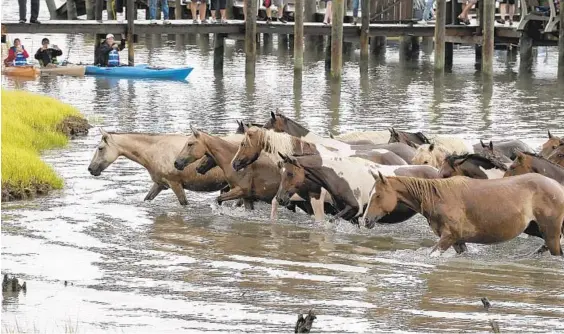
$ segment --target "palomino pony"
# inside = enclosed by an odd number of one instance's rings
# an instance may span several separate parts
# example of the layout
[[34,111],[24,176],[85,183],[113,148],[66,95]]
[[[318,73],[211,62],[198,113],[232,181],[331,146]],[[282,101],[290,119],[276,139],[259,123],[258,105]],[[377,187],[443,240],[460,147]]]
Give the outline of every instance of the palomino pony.
[[449,154],[453,153],[443,146],[439,145],[432,143],[434,144],[422,144],[417,148],[416,153],[411,162],[412,164],[423,165],[428,165],[432,166],[436,168],[441,168],[442,163]]
[[[291,196],[296,193],[309,191],[304,183],[308,181],[317,187],[324,188],[332,196],[334,205],[339,211],[334,218],[341,218],[355,222],[362,214],[367,203],[373,182],[371,178],[370,170],[378,171],[391,175],[399,175],[396,173],[409,173],[424,177],[438,177],[437,169],[426,166],[411,166],[405,165],[399,166],[379,165],[357,157],[332,157],[310,156],[289,157],[281,155],[284,161],[282,168],[282,179],[277,195],[278,201],[284,203]],[[402,221],[412,216],[415,213],[402,213],[403,220],[396,215],[393,222]]]
[[[218,191],[227,186],[223,172],[218,168],[213,168],[205,176],[197,174],[194,167],[188,168],[181,172],[172,167],[176,156],[182,149],[188,137],[183,135],[169,134],[124,133],[107,132],[100,128],[102,136],[101,140],[96,149],[88,169],[92,176],[98,176],[118,158],[123,156],[143,166],[148,171],[153,182],[152,186],[144,200],[149,201],[153,199],[163,190],[171,188],[182,206],[188,203],[184,190],[208,192]],[[242,135],[231,135],[223,138],[229,141],[241,141]]]
[[541,149],[540,155],[546,158],[548,158],[554,150],[564,143],[564,138],[559,137],[551,134],[550,130],[548,130],[548,139],[542,146],[542,151]]
[[520,140],[512,140],[502,141],[496,142],[494,148],[494,142],[490,140],[489,144],[485,144],[481,139],[480,143],[473,145],[474,153],[480,153],[483,151],[488,151],[503,155],[511,160],[515,159],[517,152],[525,152],[534,153],[534,151],[526,144]]
[[459,255],[466,250],[466,243],[493,244],[510,240],[522,233],[534,222],[538,225],[546,246],[552,255],[563,255],[560,237],[564,230],[564,188],[555,181],[539,174],[527,174],[493,180],[481,180],[458,176],[452,178],[428,180],[408,177],[388,177],[379,173],[374,175],[376,192],[372,194],[369,204],[364,215],[365,220],[381,217],[390,212],[401,202],[425,217],[433,231],[440,239],[431,252],[438,248],[443,252],[452,246]]
[[440,145],[450,152],[465,153],[473,153],[473,148],[460,139],[455,137],[441,136],[436,136],[432,138],[429,138],[421,132],[414,133],[402,131],[398,131],[393,128],[390,128],[390,138],[389,143],[400,142],[404,143],[415,148],[417,148],[422,145],[426,144],[430,145],[432,143]]
[[447,178],[455,176],[466,176],[471,178],[484,179],[493,179],[502,178],[508,169],[508,164],[512,164],[510,160],[508,163],[494,155],[486,156],[482,154],[475,154],[449,155],[444,159],[439,171],[440,178]]
[[504,177],[519,175],[529,173],[538,173],[555,180],[564,186],[564,167],[561,166],[537,154],[524,152],[522,153],[518,152],[517,156],[505,174]]

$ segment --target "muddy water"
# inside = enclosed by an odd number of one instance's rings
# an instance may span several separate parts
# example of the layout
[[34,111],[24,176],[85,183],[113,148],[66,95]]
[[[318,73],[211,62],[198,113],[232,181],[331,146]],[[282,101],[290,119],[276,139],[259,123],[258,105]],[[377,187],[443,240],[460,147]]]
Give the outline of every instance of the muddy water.
[[[313,224],[304,214],[280,211],[281,219],[273,224],[268,221],[269,206],[261,204],[253,213],[214,204],[216,194],[188,193],[189,206],[181,208],[171,191],[162,192],[153,202],[142,202],[151,184],[148,174],[140,167],[121,158],[98,178],[89,175],[86,168],[100,138],[95,128],[88,137],[72,141],[67,148],[46,152],[44,157],[66,181],[64,190],[32,201],[2,204],[2,273],[12,273],[28,282],[28,294],[4,295],[2,306],[2,331],[35,330],[42,332],[184,332],[231,331],[291,332],[298,313],[314,308],[319,316],[313,327],[318,332],[368,332],[398,330],[410,332],[463,331],[489,331],[489,319],[496,319],[502,331],[564,331],[564,261],[547,256],[529,256],[542,242],[526,236],[495,246],[469,245],[469,253],[457,257],[451,249],[440,257],[428,255],[436,239],[420,216],[396,226],[378,226],[371,231],[359,230],[345,222]],[[433,84],[432,55],[423,52],[416,62],[401,62],[396,48],[391,46],[384,60],[373,60],[368,72],[358,75],[358,51],[349,54],[341,89],[326,80],[322,50],[311,46],[306,53],[306,69],[301,81],[293,79],[291,53],[275,38],[272,44],[262,46],[255,80],[245,79],[242,43],[228,41],[224,74],[213,73],[210,40],[192,36],[177,38],[147,36],[136,51],[139,63],[193,64],[196,68],[187,83],[95,78],[44,78],[31,82],[3,78],[3,87],[20,88],[56,97],[76,106],[97,126],[116,131],[185,132],[191,123],[213,133],[230,133],[236,128],[236,118],[262,122],[276,107],[320,134],[377,129],[391,126],[459,136],[474,143],[479,138],[523,138],[534,148],[543,143],[546,129],[564,129],[564,86],[555,80],[557,49],[539,48],[533,75],[518,73],[518,60],[502,51],[496,54],[494,83],[484,82],[473,70],[473,51],[465,47],[455,50],[455,70]],[[65,50],[72,45],[71,61],[90,61],[91,43],[88,36],[49,36]],[[484,312],[479,299],[487,295],[493,304],[490,314]],[[24,44],[38,47],[41,36],[22,36]]]

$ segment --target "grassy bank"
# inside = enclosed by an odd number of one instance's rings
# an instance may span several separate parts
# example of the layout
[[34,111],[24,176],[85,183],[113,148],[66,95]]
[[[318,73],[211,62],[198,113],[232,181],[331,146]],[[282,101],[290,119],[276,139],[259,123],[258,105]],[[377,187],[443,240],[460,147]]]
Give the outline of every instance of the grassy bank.
[[[42,150],[66,146],[68,139],[68,124],[70,119],[73,127],[80,123],[87,131],[88,125],[77,109],[52,98],[22,91],[2,90],[2,136],[1,140],[2,148],[1,156],[2,170],[2,201],[30,198],[38,194],[44,194],[53,189],[60,189],[63,185],[62,179],[56,174],[52,168],[41,160],[39,155]],[[80,133],[81,131],[73,129],[72,133]]]

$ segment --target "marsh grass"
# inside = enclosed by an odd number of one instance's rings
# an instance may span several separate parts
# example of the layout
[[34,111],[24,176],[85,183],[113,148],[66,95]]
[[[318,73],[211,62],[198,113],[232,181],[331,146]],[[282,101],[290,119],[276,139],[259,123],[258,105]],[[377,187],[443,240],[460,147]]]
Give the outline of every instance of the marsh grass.
[[49,165],[43,162],[39,155],[42,150],[66,146],[68,140],[67,136],[57,131],[57,127],[66,118],[70,116],[82,117],[77,109],[52,98],[22,91],[2,90],[2,134],[1,138],[2,148],[1,156],[2,170],[2,201],[31,197],[37,194],[45,193],[51,189],[59,189],[63,187],[63,182]]

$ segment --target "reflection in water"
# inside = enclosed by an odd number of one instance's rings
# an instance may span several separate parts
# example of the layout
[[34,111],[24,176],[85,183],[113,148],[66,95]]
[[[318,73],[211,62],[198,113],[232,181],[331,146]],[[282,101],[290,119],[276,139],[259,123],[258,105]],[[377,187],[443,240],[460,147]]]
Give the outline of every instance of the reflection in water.
[[[5,203],[2,208],[2,270],[28,281],[34,292],[11,299],[3,297],[2,328],[37,327],[49,331],[71,321],[78,322],[80,331],[169,332],[237,331],[288,332],[293,328],[296,313],[315,308],[319,316],[313,327],[319,331],[332,332],[417,331],[489,331],[488,316],[497,317],[502,331],[564,331],[562,297],[563,260],[529,254],[540,245],[538,238],[520,237],[504,244],[487,246],[469,245],[469,253],[457,257],[452,250],[437,258],[427,254],[436,239],[421,216],[395,226],[378,226],[369,231],[360,230],[345,222],[313,224],[304,214],[280,210],[280,219],[275,225],[259,217],[268,217],[269,206],[262,204],[251,214],[242,209],[215,205],[213,194],[187,192],[189,205],[181,208],[169,189],[150,202],[142,201],[152,182],[144,169],[121,158],[98,177],[91,177],[86,169],[101,135],[93,130],[87,137],[72,141],[68,148],[46,152],[45,158],[65,180],[65,190],[25,203]],[[136,62],[170,66],[193,65],[195,69],[187,82],[114,79],[99,77],[53,77],[23,82],[3,76],[4,86],[44,93],[76,106],[97,125],[120,131],[185,133],[191,124],[214,133],[232,133],[238,119],[262,123],[277,108],[319,134],[382,129],[389,127],[454,135],[474,143],[480,138],[522,138],[535,148],[544,141],[546,127],[564,129],[564,84],[555,80],[556,48],[549,48],[532,74],[518,73],[515,56],[497,52],[494,80],[486,81],[474,68],[474,48],[455,48],[453,72],[434,76],[432,54],[403,62],[395,45],[379,58],[373,56],[360,70],[358,50],[348,46],[342,81],[332,81],[326,71],[323,37],[307,38],[303,72],[295,75],[288,40],[264,34],[255,76],[245,76],[244,41],[226,40],[224,72],[213,72],[213,38],[191,35],[171,37],[149,34],[136,46]],[[67,41],[73,48],[72,61],[91,61],[91,40],[78,36]],[[493,302],[492,315],[485,314],[479,300],[484,295]],[[63,280],[75,283],[65,288]]]

